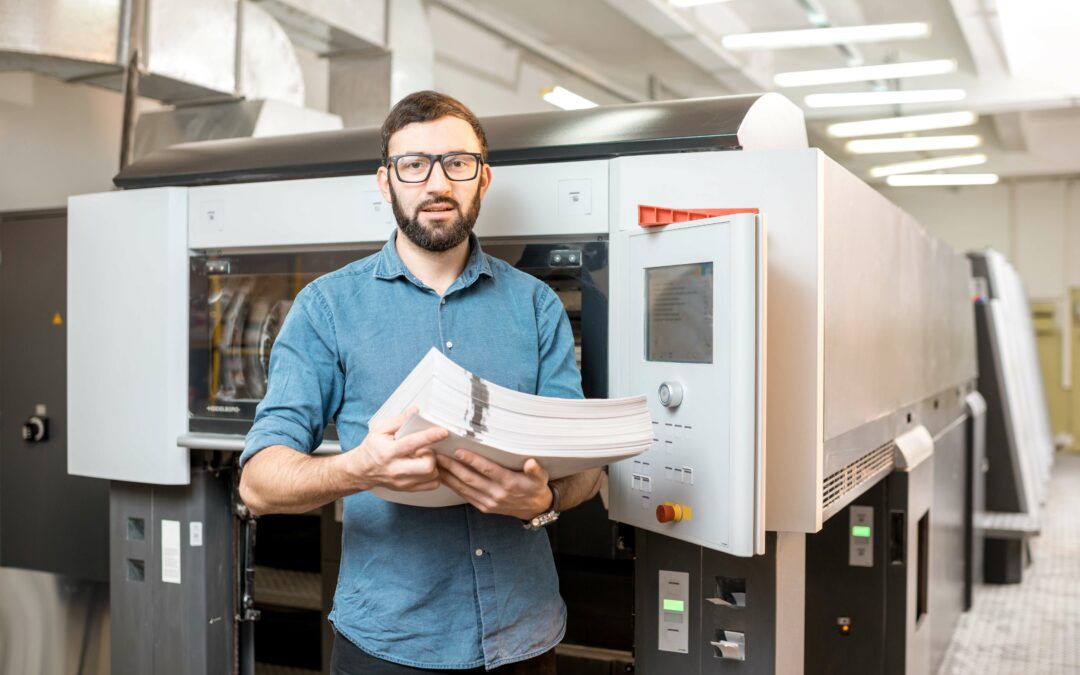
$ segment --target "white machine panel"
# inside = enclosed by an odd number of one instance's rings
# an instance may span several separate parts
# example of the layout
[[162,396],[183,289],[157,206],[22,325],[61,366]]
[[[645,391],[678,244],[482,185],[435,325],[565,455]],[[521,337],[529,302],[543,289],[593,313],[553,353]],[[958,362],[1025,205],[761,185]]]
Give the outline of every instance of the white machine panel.
[[[190,188],[189,247],[196,250],[223,250],[384,242],[396,225],[391,206],[383,198],[373,175],[206,186]],[[608,161],[585,161],[566,163],[496,167],[491,187],[484,199],[475,230],[478,236],[490,238],[608,234]]]
[[617,278],[627,289],[625,306],[613,307],[627,336],[613,349],[612,367],[622,369],[620,390],[611,395],[647,394],[655,430],[653,447],[638,457],[611,466],[611,517],[621,522],[731,554],[749,556],[764,552],[763,484],[764,436],[764,357],[765,227],[754,214],[742,214],[626,233],[626,274]]
[[499,166],[492,169],[492,184],[484,199],[475,230],[479,237],[526,237],[601,234],[608,234],[608,181],[609,161],[599,160],[531,165]]
[[67,298],[68,422],[68,472],[75,475],[152,484],[186,484],[190,481],[189,450],[177,446],[176,438],[187,431],[188,331],[187,189],[162,188],[71,197],[69,201]]
[[385,241],[395,226],[390,205],[384,201],[373,175],[196,187],[189,190],[189,247],[198,250],[210,250],[264,247],[328,245]]

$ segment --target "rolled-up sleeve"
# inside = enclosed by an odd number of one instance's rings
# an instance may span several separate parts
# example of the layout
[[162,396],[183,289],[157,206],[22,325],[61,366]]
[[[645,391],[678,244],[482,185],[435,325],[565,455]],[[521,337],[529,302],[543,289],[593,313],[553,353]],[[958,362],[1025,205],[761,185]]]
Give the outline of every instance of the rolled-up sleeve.
[[333,318],[325,299],[316,286],[310,285],[298,294],[272,349],[269,368],[267,393],[257,408],[254,424],[246,436],[245,447],[240,459],[241,466],[255,454],[266,447],[282,445],[310,454],[322,441],[323,430],[339,409],[343,394],[344,380]]
[[539,342],[539,369],[536,394],[551,397],[579,399],[583,397],[580,373],[576,365],[575,346],[573,332],[566,311],[555,292],[544,284],[540,289],[538,301],[536,305]]

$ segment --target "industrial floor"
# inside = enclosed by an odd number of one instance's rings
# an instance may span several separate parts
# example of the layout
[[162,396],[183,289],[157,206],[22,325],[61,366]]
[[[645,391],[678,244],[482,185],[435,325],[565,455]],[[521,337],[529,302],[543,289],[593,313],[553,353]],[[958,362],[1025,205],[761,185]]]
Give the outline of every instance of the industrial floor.
[[1013,585],[985,585],[976,589],[973,609],[962,617],[938,675],[1080,675],[1080,453],[1059,453],[1055,459],[1048,499],[1043,512],[1042,533],[1032,543],[1032,564],[1024,572],[1022,584]]

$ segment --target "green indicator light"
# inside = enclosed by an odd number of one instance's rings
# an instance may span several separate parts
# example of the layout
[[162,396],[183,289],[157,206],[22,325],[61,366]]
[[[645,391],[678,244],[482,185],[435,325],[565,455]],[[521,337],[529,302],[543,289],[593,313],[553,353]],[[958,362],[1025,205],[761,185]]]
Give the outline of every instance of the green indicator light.
[[663,610],[669,612],[678,612],[680,613],[684,612],[684,601],[668,599],[663,599]]
[[871,527],[863,525],[856,525],[852,527],[852,534],[854,537],[865,538],[871,538]]

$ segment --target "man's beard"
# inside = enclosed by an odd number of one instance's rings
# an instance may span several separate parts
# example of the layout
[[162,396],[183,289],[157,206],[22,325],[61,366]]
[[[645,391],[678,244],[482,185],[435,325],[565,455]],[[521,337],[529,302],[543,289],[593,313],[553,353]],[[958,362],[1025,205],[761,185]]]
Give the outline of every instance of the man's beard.
[[[390,188],[392,209],[400,229],[412,243],[423,249],[434,252],[442,252],[452,249],[467,239],[473,230],[480,209],[480,192],[478,189],[468,210],[463,212],[459,203],[451,197],[438,197],[426,200],[417,205],[411,218],[403,212],[392,184]],[[458,217],[442,226],[436,225],[427,228],[419,222],[419,214],[425,208],[439,204],[450,206],[458,211]]]

